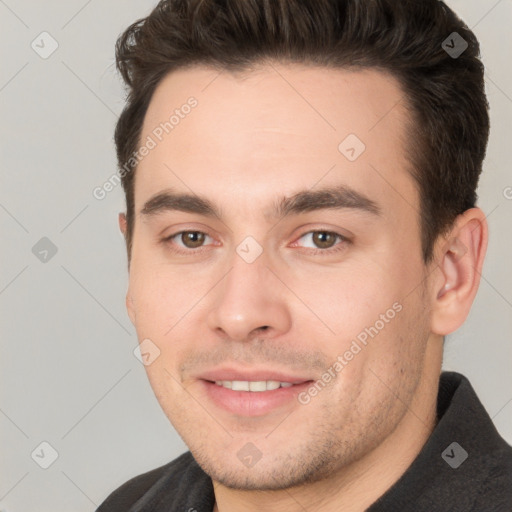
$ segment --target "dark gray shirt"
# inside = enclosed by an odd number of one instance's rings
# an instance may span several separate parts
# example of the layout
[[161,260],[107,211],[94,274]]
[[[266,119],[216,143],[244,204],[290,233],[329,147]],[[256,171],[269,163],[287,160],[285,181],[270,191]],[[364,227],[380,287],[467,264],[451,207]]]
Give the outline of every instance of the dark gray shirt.
[[[419,454],[399,480],[368,508],[367,512],[448,512],[512,512],[512,447],[501,438],[467,378],[457,372],[443,372],[440,377],[437,404],[437,425]],[[191,454],[187,452],[168,464],[133,478],[113,492],[96,511],[98,512],[212,512],[215,499],[211,479],[197,464]]]

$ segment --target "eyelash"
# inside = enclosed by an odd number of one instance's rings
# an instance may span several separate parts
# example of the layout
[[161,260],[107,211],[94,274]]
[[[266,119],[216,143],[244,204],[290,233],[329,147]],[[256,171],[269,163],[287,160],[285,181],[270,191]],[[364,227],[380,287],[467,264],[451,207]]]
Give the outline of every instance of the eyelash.
[[[297,239],[299,240],[309,234],[322,233],[335,235],[341,243],[336,244],[333,248],[323,249],[318,248],[314,249],[309,248],[309,253],[313,255],[331,255],[344,249],[346,244],[350,243],[349,239],[343,235],[334,231],[324,230],[319,229],[317,230],[311,230],[304,233]],[[177,249],[172,242],[173,239],[185,233],[200,233],[210,237],[207,233],[197,230],[183,230],[168,236],[161,240],[164,244],[171,246],[172,251],[179,254],[186,255],[203,252],[208,246],[203,246],[193,249]]]

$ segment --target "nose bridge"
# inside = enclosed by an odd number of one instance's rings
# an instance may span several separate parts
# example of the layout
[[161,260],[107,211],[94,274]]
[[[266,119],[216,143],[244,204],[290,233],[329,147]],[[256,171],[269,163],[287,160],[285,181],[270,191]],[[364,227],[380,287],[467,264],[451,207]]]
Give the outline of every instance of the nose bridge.
[[250,240],[244,240],[237,248],[230,261],[230,270],[216,289],[209,313],[208,324],[211,329],[221,332],[232,340],[243,341],[249,338],[252,331],[265,327],[268,334],[272,331],[274,335],[289,329],[291,322],[283,286],[268,267],[270,262],[265,252],[255,246],[254,242]]

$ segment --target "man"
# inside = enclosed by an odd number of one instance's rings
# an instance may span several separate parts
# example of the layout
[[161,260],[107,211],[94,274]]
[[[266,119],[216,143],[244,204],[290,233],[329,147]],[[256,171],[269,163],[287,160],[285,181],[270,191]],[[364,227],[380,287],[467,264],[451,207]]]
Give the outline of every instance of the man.
[[106,499],[99,511],[419,511],[512,511],[512,449],[499,435],[467,379],[456,372],[441,372],[444,337],[463,324],[476,294],[487,243],[485,214],[475,206],[477,184],[486,150],[489,122],[478,43],[474,35],[443,3],[436,0],[173,0],[161,2],[148,17],[133,24],[117,41],[117,64],[129,88],[128,102],[116,129],[116,143],[128,210],[118,218],[127,243],[130,277],[126,305],[140,342],[150,382],[162,408],[191,451],[164,466],[130,480]]

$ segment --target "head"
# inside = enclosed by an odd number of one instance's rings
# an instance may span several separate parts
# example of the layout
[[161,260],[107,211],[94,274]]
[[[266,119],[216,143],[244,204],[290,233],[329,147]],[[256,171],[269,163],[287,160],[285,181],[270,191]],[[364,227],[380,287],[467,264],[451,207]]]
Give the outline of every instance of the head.
[[[419,390],[440,368],[443,336],[457,328],[465,319],[475,295],[486,243],[485,218],[475,206],[476,190],[487,143],[489,122],[477,39],[442,1],[344,0],[232,0],[178,0],[161,2],[148,17],[135,23],[118,39],[116,61],[129,90],[127,105],[118,122],[115,137],[127,208],[119,222],[126,238],[130,271],[127,307],[140,341],[147,340],[160,356],[145,367],[160,404],[201,465],[216,479],[231,487],[273,489],[318,479],[355,461],[382,443],[405,417]],[[297,384],[271,406],[257,397],[231,407],[212,380],[276,380],[278,375]],[[456,59],[441,44],[455,31],[469,44]],[[262,459],[252,467],[243,464],[244,450],[253,450]]]

